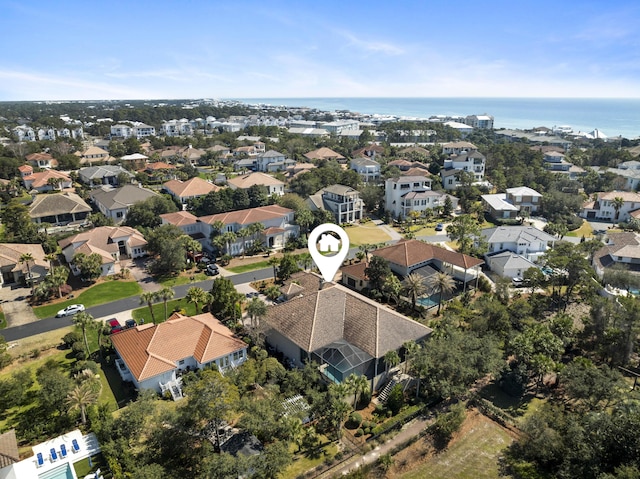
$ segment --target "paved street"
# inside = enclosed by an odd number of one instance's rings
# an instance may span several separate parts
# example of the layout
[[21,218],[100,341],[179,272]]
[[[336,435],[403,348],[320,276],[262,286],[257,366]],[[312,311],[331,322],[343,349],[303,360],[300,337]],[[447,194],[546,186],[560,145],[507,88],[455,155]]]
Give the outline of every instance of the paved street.
[[[1,330],[0,333],[5,339],[8,342],[16,341],[20,339],[42,333],[51,331],[62,328],[72,324],[72,317],[58,318],[53,317],[26,324]],[[118,317],[119,314],[141,307],[139,295],[131,297],[109,303],[87,308],[87,312],[95,318],[105,318]],[[236,285],[249,283],[255,280],[259,280],[268,279],[273,277],[273,268],[265,268],[259,270],[238,274],[228,275],[229,279]],[[183,298],[186,294],[188,289],[192,287],[198,287],[210,292],[214,278],[205,281],[186,284],[174,287],[175,293],[175,299]]]

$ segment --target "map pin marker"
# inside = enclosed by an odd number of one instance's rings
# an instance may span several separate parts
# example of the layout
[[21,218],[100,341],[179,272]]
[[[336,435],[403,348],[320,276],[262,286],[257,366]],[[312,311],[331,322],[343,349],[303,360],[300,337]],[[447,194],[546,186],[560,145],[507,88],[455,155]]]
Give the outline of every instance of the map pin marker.
[[[349,250],[349,238],[346,232],[340,226],[330,223],[325,223],[315,228],[308,236],[308,248],[313,260],[319,269],[325,281],[331,282],[347,255]],[[334,255],[330,256],[326,256],[321,253],[338,252]],[[339,236],[339,240],[329,233],[334,232]],[[320,248],[318,250],[318,242]]]

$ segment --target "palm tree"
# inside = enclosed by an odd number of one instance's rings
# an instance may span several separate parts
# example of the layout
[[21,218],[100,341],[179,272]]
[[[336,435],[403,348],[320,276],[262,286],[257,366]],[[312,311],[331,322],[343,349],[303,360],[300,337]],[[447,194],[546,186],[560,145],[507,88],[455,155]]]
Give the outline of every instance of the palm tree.
[[157,299],[157,292],[145,291],[140,296],[140,304],[147,304],[149,308],[153,324],[156,324],[156,320],[153,309],[153,304]]
[[621,197],[615,197],[612,202],[612,206],[614,207],[615,213],[614,221],[618,221],[620,209],[624,206],[624,199]]
[[365,375],[357,375],[353,373],[347,378],[346,382],[354,395],[354,402],[353,406],[354,411],[361,398],[361,395],[366,394],[369,390],[369,382]]
[[57,253],[50,253],[45,256],[45,259],[50,262],[49,263],[50,271],[54,267],[53,263],[58,257]]
[[80,409],[82,424],[86,424],[86,408],[91,405],[97,402],[99,395],[99,393],[94,390],[89,382],[84,382],[84,383],[77,385],[74,389],[70,391],[66,399],[67,404],[71,410]]
[[234,232],[230,231],[223,233],[222,237],[224,241],[226,248],[226,252],[227,254],[231,254],[231,244],[233,243],[237,240],[237,236]]
[[395,350],[391,350],[384,354],[383,358],[385,363],[385,374],[388,374],[388,371],[396,366],[400,363],[401,359],[397,351]]
[[167,320],[168,316],[167,304],[169,300],[173,299],[175,295],[175,291],[169,287],[164,287],[159,291],[157,293],[157,298],[163,301],[164,305],[165,321]]
[[312,258],[310,253],[306,252],[304,252],[297,255],[297,261],[301,264],[302,264],[303,269],[306,271],[310,268],[313,262]]
[[251,233],[248,227],[244,227],[246,228],[241,228],[237,233],[237,237],[241,240],[242,250],[242,255],[243,259],[245,257],[246,247],[246,238],[250,236],[252,234]]
[[415,310],[416,305],[418,297],[425,293],[426,289],[424,280],[423,276],[417,273],[411,273],[404,279],[404,288],[406,293],[411,297],[413,309]]
[[279,265],[280,261],[280,259],[276,257],[273,257],[268,260],[268,265],[272,266],[273,268],[274,281],[276,281],[277,277],[277,266]]
[[67,280],[69,275],[69,271],[66,267],[62,266],[58,266],[51,269],[48,276],[47,281],[49,283],[54,287],[56,287],[58,291],[59,298],[62,298],[62,292],[61,287],[65,284]]
[[262,318],[266,315],[267,311],[266,304],[260,299],[255,297],[247,304],[246,311],[250,318],[251,322],[251,328],[256,329],[259,325],[261,317]]
[[31,273],[31,265],[30,263],[34,261],[34,256],[30,253],[23,253],[20,257],[19,262],[22,263],[26,264],[27,270],[27,274],[28,284],[30,285],[31,289],[31,294],[33,294],[33,281]]
[[410,370],[411,366],[411,362],[415,357],[418,352],[421,348],[419,344],[414,341],[408,341],[403,344],[403,348],[405,349],[405,374]]
[[74,324],[81,328],[86,349],[87,357],[89,357],[90,353],[87,337],[86,333],[88,328],[95,327],[96,324],[94,320],[93,316],[85,311],[81,311],[75,315],[72,319]]
[[207,292],[203,289],[198,287],[190,287],[187,292],[185,299],[187,299],[187,302],[195,304],[196,314],[198,314],[199,310],[199,304],[203,304],[207,302],[207,298],[206,296]]
[[455,286],[455,282],[453,278],[445,272],[439,272],[429,277],[428,284],[430,288],[439,293],[438,308],[436,315],[439,315],[441,307],[444,292],[448,294],[454,290]]

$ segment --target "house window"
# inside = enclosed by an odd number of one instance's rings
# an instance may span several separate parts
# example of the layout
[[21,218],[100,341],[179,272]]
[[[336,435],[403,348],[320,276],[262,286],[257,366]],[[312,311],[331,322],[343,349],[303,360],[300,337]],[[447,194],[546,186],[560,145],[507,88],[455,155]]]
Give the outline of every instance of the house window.
[[183,360],[179,360],[178,365],[182,366],[183,364],[184,366],[185,361]]
[[116,215],[117,218],[122,218],[123,216],[123,212],[117,212]]

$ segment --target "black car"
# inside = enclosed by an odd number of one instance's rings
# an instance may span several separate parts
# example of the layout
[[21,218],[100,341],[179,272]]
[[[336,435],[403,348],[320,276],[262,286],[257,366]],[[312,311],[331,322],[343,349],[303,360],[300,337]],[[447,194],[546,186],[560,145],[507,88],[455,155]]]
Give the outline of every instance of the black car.
[[206,274],[212,276],[218,275],[219,274],[219,270],[217,265],[213,263],[209,263],[206,268],[205,271]]

